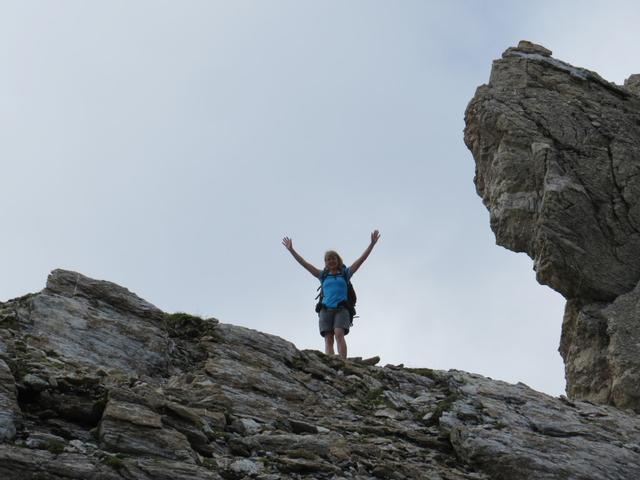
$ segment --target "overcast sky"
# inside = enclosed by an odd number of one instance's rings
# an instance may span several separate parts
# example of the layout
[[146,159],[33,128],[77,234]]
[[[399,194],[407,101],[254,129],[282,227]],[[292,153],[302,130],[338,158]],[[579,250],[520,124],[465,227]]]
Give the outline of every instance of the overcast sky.
[[617,84],[639,70],[640,8],[636,2],[540,1],[291,1],[63,1],[0,1],[0,301],[43,289],[48,272],[60,267],[121,284],[166,311],[184,311],[282,336],[301,348],[323,349],[313,309],[317,280],[299,266],[280,243],[286,234],[305,258],[321,268],[325,249],[337,249],[349,264],[364,251],[374,228],[383,235],[370,257],[354,277],[360,317],[348,337],[349,356],[381,356],[383,364],[464,370],[530,386],[556,396],[564,392],[563,366],[558,349],[564,303],[560,294],[536,283],[530,258],[496,246],[488,215],[473,187],[474,161],[463,142],[463,113],[477,86],[487,82],[492,61],[523,38],[546,46],[561,60],[596,71]]

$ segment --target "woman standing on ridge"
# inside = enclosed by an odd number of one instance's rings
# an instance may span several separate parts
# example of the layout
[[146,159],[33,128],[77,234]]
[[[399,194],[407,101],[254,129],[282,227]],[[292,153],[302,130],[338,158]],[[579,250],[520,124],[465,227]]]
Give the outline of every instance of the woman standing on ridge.
[[337,345],[339,357],[346,359],[347,355],[347,347],[345,339],[351,325],[351,315],[346,305],[348,296],[348,283],[351,277],[360,267],[367,258],[380,237],[378,230],[374,230],[371,235],[371,242],[362,255],[347,269],[338,253],[332,250],[326,252],[324,257],[325,268],[321,270],[310,264],[294,250],[292,240],[288,237],[284,237],[282,243],[297,261],[301,265],[315,277],[320,280],[322,291],[319,315],[319,330],[325,341],[325,354],[334,355],[334,339]]

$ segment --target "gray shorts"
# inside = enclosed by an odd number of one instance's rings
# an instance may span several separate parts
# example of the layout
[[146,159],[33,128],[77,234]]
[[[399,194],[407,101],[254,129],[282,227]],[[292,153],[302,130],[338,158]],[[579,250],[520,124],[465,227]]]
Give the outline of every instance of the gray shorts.
[[320,334],[324,337],[327,332],[331,333],[336,328],[343,328],[346,336],[349,332],[349,329],[351,325],[351,319],[348,310],[343,307],[338,308],[323,308],[319,313],[319,326]]

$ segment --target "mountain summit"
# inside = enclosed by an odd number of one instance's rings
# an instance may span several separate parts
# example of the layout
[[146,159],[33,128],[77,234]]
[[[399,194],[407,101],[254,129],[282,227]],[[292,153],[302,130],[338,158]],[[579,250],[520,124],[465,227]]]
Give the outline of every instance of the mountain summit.
[[627,479],[640,477],[640,421],[636,414],[611,407],[550,397],[521,384],[513,385],[465,372],[376,366],[378,358],[341,360],[315,351],[296,349],[293,344],[272,335],[185,314],[167,314],[117,284],[90,279],[76,272],[54,270],[42,291],[0,304],[0,479],[189,479],[461,479]]

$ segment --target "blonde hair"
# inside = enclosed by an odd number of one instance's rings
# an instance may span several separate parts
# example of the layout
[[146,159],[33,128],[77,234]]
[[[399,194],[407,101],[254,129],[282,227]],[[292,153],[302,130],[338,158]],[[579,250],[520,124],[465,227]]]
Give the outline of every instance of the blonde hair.
[[343,261],[341,257],[336,251],[332,250],[328,250],[327,252],[326,250],[324,257],[326,263],[326,261],[327,257],[331,256],[335,256],[337,258],[340,269],[344,265]]

